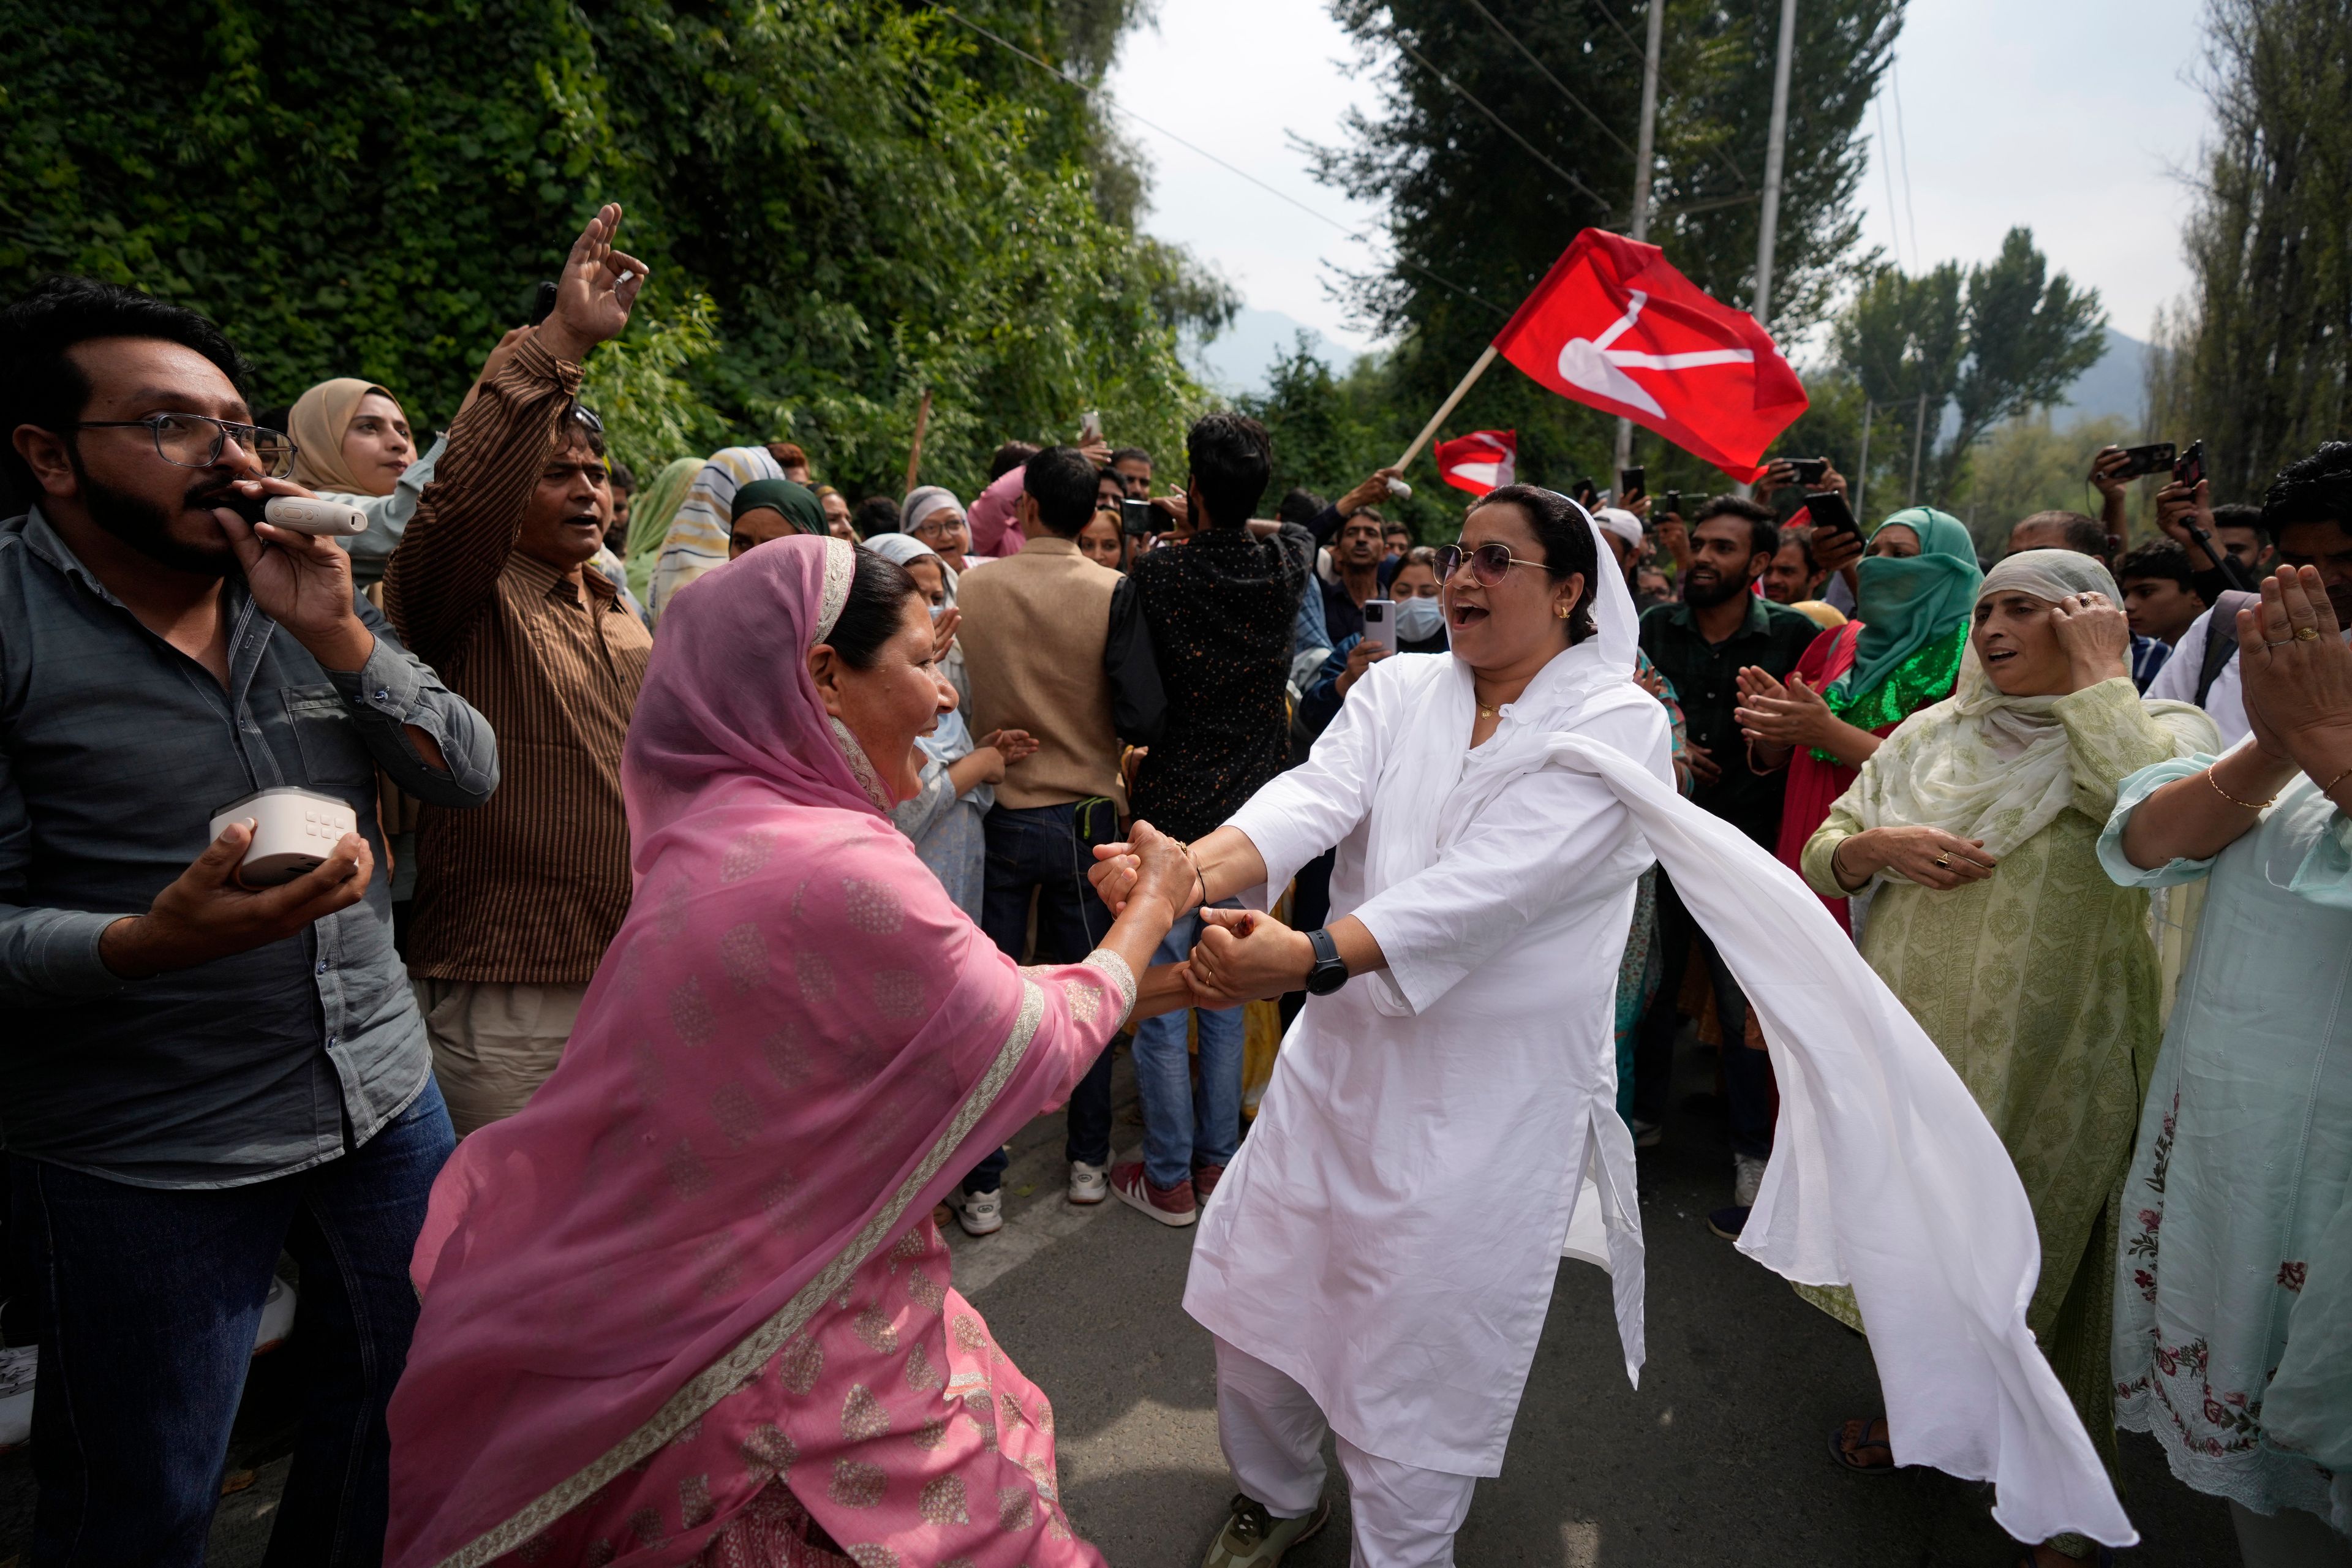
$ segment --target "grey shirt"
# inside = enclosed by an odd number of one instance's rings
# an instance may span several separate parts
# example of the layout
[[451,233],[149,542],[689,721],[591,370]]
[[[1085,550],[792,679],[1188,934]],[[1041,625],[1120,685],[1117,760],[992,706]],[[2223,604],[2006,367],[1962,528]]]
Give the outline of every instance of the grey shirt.
[[[481,804],[497,783],[496,742],[485,720],[408,652],[373,605],[354,603],[377,642],[360,672],[331,673],[257,607],[237,578],[224,586],[230,633],[228,687],[145,626],[83,566],[37,510],[0,523],[0,1138],[8,1151],[139,1185],[221,1187],[287,1174],[338,1155],[369,1137],[422,1091],[430,1067],[422,1024],[393,940],[384,847],[375,808],[375,768],[420,798],[452,808]],[[257,789],[296,784],[348,801],[377,860],[364,900],[288,939],[187,969],[125,983],[100,961],[99,937],[114,919],[142,913],[208,844],[211,815]],[[449,771],[425,766],[403,731],[411,723],[436,740]]]

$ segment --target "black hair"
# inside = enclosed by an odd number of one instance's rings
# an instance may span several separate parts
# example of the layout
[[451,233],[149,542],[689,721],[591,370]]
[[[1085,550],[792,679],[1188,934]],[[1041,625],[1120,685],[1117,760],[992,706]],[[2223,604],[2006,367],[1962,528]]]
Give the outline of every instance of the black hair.
[[1410,525],[1402,520],[1389,520],[1383,519],[1384,537],[1386,533],[1402,531],[1407,534],[1409,538],[1413,534]]
[[1690,533],[1695,536],[1699,526],[1718,517],[1737,517],[1748,521],[1751,531],[1751,553],[1776,554],[1780,545],[1780,529],[1776,514],[1764,505],[1733,495],[1722,494],[1710,498],[1689,521]]
[[999,447],[991,461],[988,477],[990,484],[1015,468],[1023,466],[1037,454],[1040,448],[1034,444],[1018,440],[1007,440]]
[[1779,533],[1780,547],[1784,548],[1794,543],[1800,550],[1808,574],[1816,574],[1821,570],[1813,548],[1814,528],[1809,524],[1782,524]]
[[874,551],[856,548],[852,581],[841,611],[824,642],[853,669],[865,670],[874,668],[883,646],[901,629],[904,605],[919,592],[914,580],[904,567]]
[[2244,503],[2231,503],[2211,508],[2214,528],[2240,528],[2259,531],[2263,525],[2263,508],[2259,505]]
[[1572,646],[1596,634],[1597,626],[1592,607],[1599,570],[1599,557],[1591,526],[1575,503],[1556,492],[1533,486],[1516,484],[1492,490],[1470,503],[1470,511],[1498,504],[1511,504],[1520,508],[1542,552],[1548,575],[1556,583],[1580,573],[1586,584],[1568,618],[1569,638]]
[[866,498],[858,503],[853,514],[853,526],[862,538],[871,538],[878,534],[901,531],[901,512],[898,500],[887,496],[877,495]]
[[584,405],[574,402],[568,406],[558,424],[554,444],[559,452],[567,448],[574,439],[583,440],[600,459],[607,454],[604,431],[601,418]]
[[1323,496],[1304,488],[1294,488],[1284,494],[1275,510],[1275,516],[1281,521],[1309,525],[1330,505]]
[[634,491],[636,482],[633,472],[626,465],[616,460],[609,465],[609,485],[615,490]]
[[218,368],[242,396],[249,384],[249,368],[215,323],[188,308],[157,299],[138,289],[82,276],[52,276],[0,311],[0,467],[29,491],[35,489],[30,469],[14,447],[13,431],[27,424],[60,433],[81,417],[94,389],[68,352],[82,342],[109,338],[159,339],[191,349]]
[[1026,462],[1024,483],[1024,493],[1036,501],[1042,521],[1054,534],[1065,539],[1075,539],[1096,512],[1099,477],[1090,459],[1075,447],[1056,446],[1043,449]]
[[2182,588],[2193,594],[2197,592],[2192,567],[2187,551],[2175,541],[2165,539],[2146,543],[2126,552],[2116,564],[2114,574],[2119,587],[2134,578],[2164,580],[2178,583]]
[[1271,475],[1271,444],[1266,430],[1258,421],[1230,412],[1218,412],[1197,420],[1187,433],[1187,453],[1192,487],[1198,493],[1205,517],[1193,519],[1196,529],[1244,527],[1264,494]]
[[2021,520],[2012,529],[2031,527],[2053,527],[2059,529],[2063,549],[2107,561],[2112,542],[2103,522],[2081,513],[2060,509],[2037,512]]
[[1122,460],[1139,459],[1148,466],[1152,462],[1150,453],[1142,448],[1131,446],[1116,449],[1110,454],[1109,464],[1114,467]]
[[2332,441],[2321,445],[2313,454],[2284,468],[2266,490],[2261,509],[2261,527],[2274,542],[2284,528],[2304,523],[2333,521],[2340,528],[2352,532],[2352,442]]

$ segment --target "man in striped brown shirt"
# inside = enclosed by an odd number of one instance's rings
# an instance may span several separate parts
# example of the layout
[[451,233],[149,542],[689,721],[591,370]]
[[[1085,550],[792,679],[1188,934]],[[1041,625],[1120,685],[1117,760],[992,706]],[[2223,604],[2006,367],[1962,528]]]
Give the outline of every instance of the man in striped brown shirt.
[[387,610],[411,648],[488,719],[499,739],[503,781],[489,807],[465,813],[425,807],[417,834],[418,883],[406,957],[426,1022],[437,1076],[459,1136],[519,1110],[556,1066],[588,984],[630,900],[631,882],[620,767],[627,724],[650,656],[651,637],[604,576],[583,569],[597,551],[610,502],[601,430],[574,403],[586,352],[622,331],[645,268],[610,247],[620,209],[608,205],[572,248],[548,320],[501,345],[450,431],[439,468],[385,574]]

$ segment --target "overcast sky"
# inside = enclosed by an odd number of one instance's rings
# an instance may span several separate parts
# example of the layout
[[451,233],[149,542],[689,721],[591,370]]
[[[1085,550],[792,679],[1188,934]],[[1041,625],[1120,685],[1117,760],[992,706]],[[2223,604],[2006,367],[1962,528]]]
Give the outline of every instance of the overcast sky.
[[[2153,310],[2186,286],[2178,235],[2189,196],[2177,174],[2189,167],[2208,120],[2201,96],[2182,79],[2199,58],[2198,0],[1912,0],[1894,79],[1863,125],[1874,155],[1861,195],[1866,238],[1903,264],[1990,258],[2009,226],[2028,225],[2054,265],[2100,291],[2116,328],[2145,338]],[[1338,117],[1350,103],[1374,107],[1376,83],[1341,73],[1350,47],[1320,0],[1161,0],[1160,23],[1129,35],[1109,84],[1117,100],[1328,216],[1355,226],[1377,224],[1380,213],[1313,182],[1289,136],[1336,141]],[[1355,348],[1369,345],[1324,287],[1331,264],[1361,268],[1374,253],[1334,228],[1151,131],[1129,123],[1153,167],[1150,233],[1187,244],[1237,285],[1250,306],[1283,311]],[[1898,97],[1905,146],[1895,146]]]

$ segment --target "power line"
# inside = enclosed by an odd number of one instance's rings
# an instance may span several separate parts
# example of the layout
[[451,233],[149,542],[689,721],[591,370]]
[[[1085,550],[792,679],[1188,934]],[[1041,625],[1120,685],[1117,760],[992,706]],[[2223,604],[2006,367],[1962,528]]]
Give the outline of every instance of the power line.
[[1883,100],[1874,98],[1873,109],[1878,132],[1878,156],[1887,188],[1889,206],[1887,216],[1890,238],[1898,268],[1902,266],[1902,249],[1898,208],[1895,202],[1895,164],[1891,143],[1885,133]]
[[[1118,102],[1110,94],[1084,81],[935,0],[929,0],[930,8],[990,40],[1063,82],[1325,224],[1370,247],[1373,242],[1369,233],[1335,219]],[[1457,283],[1399,253],[1392,259],[1453,292],[1506,316],[1511,313],[1467,287]]]
[[1607,213],[1612,204],[1589,186],[1549,158],[1474,95],[1455,82],[1403,38],[1402,35],[1391,30],[1391,37],[1401,48],[1482,115],[1522,147],[1529,155],[1598,205]]
[[1924,259],[1919,245],[1916,226],[1916,205],[1913,199],[1911,181],[1907,165],[1907,142],[1905,134],[1895,58],[1890,53],[1888,60],[1889,81],[1894,101],[1897,142],[1903,177],[1905,205],[1915,264],[1923,263]]
[[[1646,68],[1646,46],[1636,40],[1601,0],[1592,0],[1593,6],[1626,43]],[[1718,146],[1709,144],[1707,151],[1740,185],[1743,191],[1751,189],[1743,173],[1733,160]],[[1682,85],[1670,80],[1661,65],[1659,80],[1661,89],[1681,94]],[[1701,207],[1695,206],[1679,209],[1685,211],[1705,210]],[[1709,205],[1734,205],[1727,202],[1706,204]],[[1663,4],[1664,0],[1646,0],[1650,4]]]
[[1635,150],[1625,142],[1604,119],[1567,89],[1517,36],[1512,33],[1499,22],[1480,0],[1468,0],[1469,4],[1507,41],[1534,66],[1559,94],[1586,115],[1629,157],[1636,156]]

